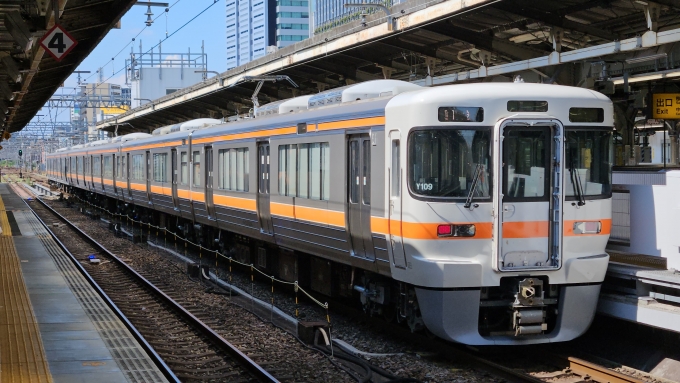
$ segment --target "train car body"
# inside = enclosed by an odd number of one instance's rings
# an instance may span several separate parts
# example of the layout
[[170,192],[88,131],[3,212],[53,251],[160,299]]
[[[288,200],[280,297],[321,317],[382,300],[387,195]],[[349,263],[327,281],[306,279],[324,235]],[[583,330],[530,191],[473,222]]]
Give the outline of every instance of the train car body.
[[[329,295],[358,296],[369,313],[394,312],[414,330],[425,327],[440,338],[473,345],[540,343],[571,340],[586,331],[593,317],[609,258],[605,251],[611,224],[611,184],[613,107],[604,95],[585,89],[542,84],[488,83],[423,88],[393,80],[379,80],[266,105],[256,112],[256,118],[199,128],[157,130],[163,134],[116,138],[107,143],[63,149],[47,157],[50,180],[72,188],[85,190],[172,217],[183,224],[243,236],[255,242],[256,266],[264,268],[274,260],[277,275],[290,280],[307,279],[314,290]],[[298,265],[304,254],[309,270],[306,279]],[[273,260],[264,249],[275,249]]]

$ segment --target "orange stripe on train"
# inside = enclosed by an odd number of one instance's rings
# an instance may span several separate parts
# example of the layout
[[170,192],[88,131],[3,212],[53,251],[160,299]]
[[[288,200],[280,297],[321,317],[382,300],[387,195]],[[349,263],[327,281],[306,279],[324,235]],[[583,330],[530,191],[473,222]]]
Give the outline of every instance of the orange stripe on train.
[[322,224],[340,227],[345,227],[345,216],[344,212],[300,206],[295,205],[271,202],[270,207],[271,214],[293,219],[302,220]]

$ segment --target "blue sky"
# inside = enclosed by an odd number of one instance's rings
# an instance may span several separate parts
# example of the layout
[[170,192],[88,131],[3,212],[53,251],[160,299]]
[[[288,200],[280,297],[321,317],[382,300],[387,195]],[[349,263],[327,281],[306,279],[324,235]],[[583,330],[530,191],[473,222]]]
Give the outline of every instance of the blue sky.
[[[164,7],[152,7],[153,18],[158,17],[150,27],[145,26],[147,6],[134,5],[122,19],[120,29],[112,29],[100,43],[80,65],[76,70],[88,70],[93,73],[81,75],[89,82],[96,82],[100,78],[96,72],[102,66],[104,81],[124,85],[125,75],[123,68],[130,53],[130,48],[134,47],[135,54],[139,51],[139,43],[142,42],[143,52],[147,51],[166,37],[166,31],[171,34],[211,5],[210,8],[162,43],[162,53],[186,53],[190,49],[192,53],[200,52],[201,44],[203,40],[208,58],[208,69],[221,72],[226,71],[226,46],[225,5],[224,0],[165,0],[172,6],[166,16]],[[73,73],[65,83],[66,89],[61,89],[56,93],[69,93],[73,90],[68,88],[77,86],[77,75]]]

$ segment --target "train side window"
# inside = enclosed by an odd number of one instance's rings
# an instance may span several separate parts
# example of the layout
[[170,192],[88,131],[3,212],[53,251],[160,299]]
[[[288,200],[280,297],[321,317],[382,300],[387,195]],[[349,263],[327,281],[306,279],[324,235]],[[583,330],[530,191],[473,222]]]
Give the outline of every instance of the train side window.
[[391,151],[392,156],[391,171],[391,196],[395,197],[399,197],[400,193],[400,175],[399,177],[400,169],[400,140],[392,140]]
[[131,179],[143,181],[145,177],[144,176],[144,156],[141,154],[137,154],[132,156],[132,170]]
[[201,171],[200,164],[201,160],[200,155],[200,151],[193,151],[192,155],[193,169],[193,186],[201,186]]
[[153,178],[154,182],[167,182],[167,153],[157,153],[153,155]]
[[309,170],[310,158],[309,159],[310,145],[312,144],[299,144],[298,147],[298,192],[297,196],[303,198],[309,198],[309,175],[311,175]]
[[[127,164],[127,156],[122,156],[124,157],[121,157],[121,169],[122,178],[127,178],[128,174],[127,167],[126,162]],[[129,157],[129,154],[128,155]]]
[[93,170],[93,171],[92,175],[96,177],[101,177],[101,158],[98,156],[92,158],[93,162],[92,164]]
[[330,178],[328,170],[330,162],[328,155],[329,149],[329,143],[309,143],[309,144],[299,144],[298,171],[298,197],[320,200],[328,200],[329,196],[329,190]]
[[180,183],[184,185],[186,185],[188,182],[189,165],[188,164],[188,154],[186,151],[182,151],[180,156],[181,160],[181,166]]
[[218,153],[218,189],[238,191],[248,191],[249,163],[249,148],[239,148],[237,149],[221,149]]
[[278,147],[279,153],[279,162],[278,166],[279,178],[279,193],[280,195],[296,197],[297,181],[297,145],[293,144],[294,145],[281,145]]
[[103,174],[105,178],[111,178],[112,176],[112,158],[109,156],[105,156],[103,160]]

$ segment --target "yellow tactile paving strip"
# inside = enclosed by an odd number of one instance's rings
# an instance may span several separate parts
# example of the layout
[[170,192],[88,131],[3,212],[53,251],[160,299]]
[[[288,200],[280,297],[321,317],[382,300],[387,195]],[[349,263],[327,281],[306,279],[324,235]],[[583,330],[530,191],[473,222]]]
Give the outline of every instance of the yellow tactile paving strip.
[[32,383],[53,382],[49,369],[41,339],[39,330],[28,295],[21,270],[20,262],[14,244],[4,205],[0,196],[0,227],[3,231],[0,235],[0,383]]

